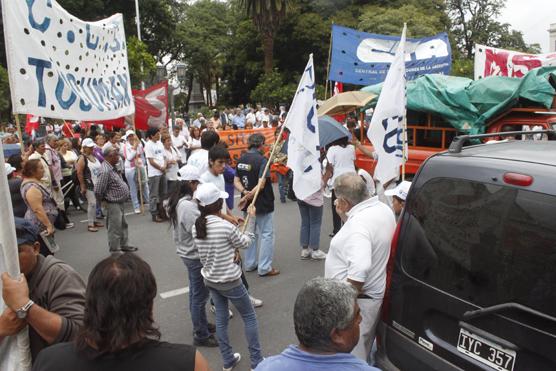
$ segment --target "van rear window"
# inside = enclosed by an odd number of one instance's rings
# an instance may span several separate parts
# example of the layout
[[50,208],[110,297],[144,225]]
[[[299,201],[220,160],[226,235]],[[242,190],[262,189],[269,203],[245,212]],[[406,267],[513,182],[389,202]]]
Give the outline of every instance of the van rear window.
[[460,179],[437,178],[427,182],[414,196],[406,207],[410,217],[403,242],[402,264],[405,271],[412,276],[446,292],[482,307],[509,302],[516,302],[556,317],[556,196]]

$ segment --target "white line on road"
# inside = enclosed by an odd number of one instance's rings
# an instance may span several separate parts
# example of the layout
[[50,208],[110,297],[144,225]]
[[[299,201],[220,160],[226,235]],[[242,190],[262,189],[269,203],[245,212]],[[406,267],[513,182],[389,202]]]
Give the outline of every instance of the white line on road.
[[[136,214],[133,212],[127,212],[129,213],[125,213],[125,216],[128,216]],[[80,223],[84,223],[88,222],[88,219],[84,220],[81,220]]]
[[181,288],[165,292],[160,294],[160,296],[162,299],[166,299],[172,297],[181,295],[189,293],[189,287],[183,287],[185,288]]

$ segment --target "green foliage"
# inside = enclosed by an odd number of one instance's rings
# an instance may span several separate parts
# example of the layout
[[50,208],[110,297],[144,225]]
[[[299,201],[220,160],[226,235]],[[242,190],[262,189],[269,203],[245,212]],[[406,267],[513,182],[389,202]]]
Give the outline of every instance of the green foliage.
[[11,105],[10,97],[10,93],[9,80],[7,71],[4,67],[0,66],[0,112],[4,113],[5,111],[8,116],[9,114],[8,110]]
[[453,59],[451,75],[455,76],[466,77],[472,79],[474,78],[474,61],[471,59],[465,59]]
[[156,60],[149,52],[145,43],[141,41],[135,36],[130,36],[127,41],[128,61],[131,81],[134,88],[140,88],[140,81],[146,81],[156,70]]
[[404,22],[407,23],[407,37],[416,37],[414,38],[429,36],[436,34],[444,30],[444,26],[438,14],[432,13],[413,5],[405,5],[398,8],[388,8],[373,6],[366,7],[362,15],[360,16],[359,29],[368,32],[390,35],[400,35]]
[[273,70],[273,71],[264,75],[259,83],[251,93],[251,101],[263,104],[263,105],[273,107],[277,106],[281,103],[287,102],[291,102],[295,93],[297,86],[293,83],[286,84],[282,76],[277,70]]

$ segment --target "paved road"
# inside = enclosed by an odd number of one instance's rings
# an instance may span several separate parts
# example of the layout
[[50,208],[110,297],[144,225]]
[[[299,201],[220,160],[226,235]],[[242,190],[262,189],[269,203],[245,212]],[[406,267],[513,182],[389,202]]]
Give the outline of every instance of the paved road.
[[[251,294],[264,301],[263,307],[257,309],[260,338],[264,356],[279,354],[288,344],[297,343],[293,326],[293,304],[297,293],[303,283],[309,279],[323,274],[324,266],[323,261],[301,261],[299,257],[300,251],[298,239],[300,219],[297,203],[289,201],[285,204],[281,204],[277,200],[274,223],[276,239],[274,265],[281,270],[281,275],[274,277],[258,277],[257,272],[247,273]],[[139,247],[138,254],[150,264],[157,280],[158,288],[158,295],[155,301],[155,320],[159,324],[163,340],[181,343],[192,343],[192,328],[188,307],[188,297],[184,293],[164,298],[159,294],[173,295],[171,291],[187,288],[187,276],[185,268],[175,252],[169,225],[152,223],[149,216],[129,215],[130,244]],[[86,223],[79,223],[86,218],[86,214],[73,211],[70,217],[76,224],[76,228],[68,231],[59,231],[56,236],[62,248],[57,257],[69,263],[86,279],[94,265],[108,254],[106,231],[102,229],[96,233],[86,232]],[[243,324],[238,315],[230,321],[229,332],[234,351],[241,353],[243,358],[237,370],[249,370],[248,352],[243,332]],[[323,225],[321,236],[321,248],[327,252],[330,239],[328,235],[332,227],[330,211],[330,201],[326,198]],[[200,348],[213,370],[221,369],[222,363],[218,348]],[[209,321],[214,322],[214,315],[208,311]],[[132,211],[130,204],[127,211]]]

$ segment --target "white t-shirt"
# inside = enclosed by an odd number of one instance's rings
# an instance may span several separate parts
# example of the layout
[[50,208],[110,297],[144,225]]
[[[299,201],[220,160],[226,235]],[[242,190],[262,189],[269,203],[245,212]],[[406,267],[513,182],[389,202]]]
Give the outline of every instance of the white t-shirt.
[[148,175],[149,177],[160,176],[164,174],[162,172],[151,165],[149,159],[152,158],[156,163],[159,167],[163,167],[165,163],[165,151],[163,145],[160,141],[155,142],[148,140],[145,146],[145,155],[147,159],[147,163]]
[[208,171],[209,166],[208,165],[208,151],[204,149],[198,149],[198,150],[191,154],[190,158],[188,160],[188,164],[194,166],[198,168],[200,174],[202,174]]
[[[170,150],[165,150],[165,157],[168,162],[168,166],[166,170],[166,179],[170,181],[176,181],[177,179],[178,174],[179,166],[177,162],[182,160],[181,159],[181,154],[175,149],[171,148]],[[174,161],[177,163],[171,164],[170,165],[170,161]]]
[[334,145],[328,149],[327,155],[326,157],[334,169],[333,175],[330,181],[332,185],[335,179],[339,176],[346,173],[351,172],[356,172],[354,162],[356,158],[355,153],[355,149],[353,145],[347,145],[344,149],[344,147],[338,145]]
[[187,157],[186,151],[187,141],[180,133],[177,137],[172,134],[171,136],[172,146],[174,146],[180,153],[182,161],[185,161]]
[[[211,183],[215,185],[220,191],[225,192],[225,182],[223,174],[216,176],[213,174],[208,170],[201,174],[201,181],[204,183]],[[223,202],[222,211],[223,213],[227,213],[227,209],[226,202]]]
[[386,267],[389,256],[391,242],[396,225],[395,217],[391,209],[375,196],[353,207],[348,213],[348,219],[331,241],[330,246],[325,262],[325,277],[347,281],[347,279],[363,283],[362,293],[367,295],[374,299],[381,299],[384,295],[386,279]]

